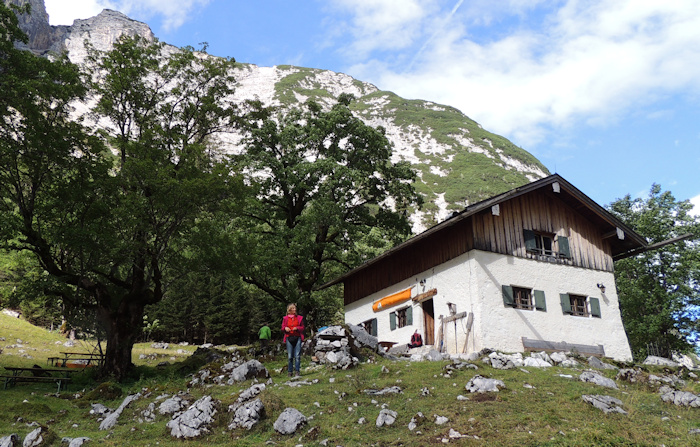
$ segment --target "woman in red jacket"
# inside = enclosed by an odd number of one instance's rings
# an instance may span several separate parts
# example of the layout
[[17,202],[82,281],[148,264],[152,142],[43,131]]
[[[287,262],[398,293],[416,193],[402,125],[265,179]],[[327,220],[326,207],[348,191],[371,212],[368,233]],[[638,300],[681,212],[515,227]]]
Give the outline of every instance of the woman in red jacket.
[[297,314],[297,310],[295,304],[289,304],[287,307],[287,314],[283,319],[282,326],[282,330],[284,334],[284,341],[286,345],[288,357],[288,374],[291,378],[293,370],[296,376],[300,376],[300,360],[302,343],[304,339],[304,329],[303,316]]

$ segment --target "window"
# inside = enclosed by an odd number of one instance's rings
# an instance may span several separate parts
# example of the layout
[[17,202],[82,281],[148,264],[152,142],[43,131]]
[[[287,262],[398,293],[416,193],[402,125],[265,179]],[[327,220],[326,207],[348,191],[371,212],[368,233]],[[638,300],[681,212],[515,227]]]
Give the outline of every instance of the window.
[[[550,233],[539,232],[526,229],[523,231],[525,242],[527,252],[534,253],[544,256],[550,256],[564,258],[570,258],[570,252],[568,238],[564,236],[556,236]],[[555,252],[555,244],[557,249]],[[556,237],[556,245],[555,242],[555,238]]]
[[508,307],[518,308],[517,309],[546,311],[546,302],[544,292],[539,290],[534,290],[527,288],[507,285],[503,285],[502,288],[504,304]]
[[518,287],[513,287],[514,303],[514,307],[520,309],[532,309],[531,291],[532,290]]
[[377,336],[377,319],[375,318],[361,323],[360,326],[364,328],[367,333],[373,336]]
[[585,296],[570,294],[560,294],[560,297],[563,313],[576,316],[581,316],[586,317],[591,316],[597,318],[602,318],[599,299],[592,297],[588,298]]
[[572,315],[583,316],[588,316],[588,312],[587,308],[586,297],[577,295],[570,295],[570,300]]
[[393,330],[407,326],[413,325],[412,318],[412,307],[408,306],[391,313],[390,316],[390,329]]

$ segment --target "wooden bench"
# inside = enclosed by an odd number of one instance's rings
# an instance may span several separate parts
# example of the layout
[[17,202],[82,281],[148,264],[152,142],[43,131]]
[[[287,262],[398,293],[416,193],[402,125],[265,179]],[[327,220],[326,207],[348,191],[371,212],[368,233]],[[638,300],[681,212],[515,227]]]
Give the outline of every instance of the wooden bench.
[[71,377],[42,376],[7,375],[0,375],[0,378],[4,378],[4,389],[8,389],[8,385],[13,386],[20,382],[31,383],[41,382],[44,383],[57,383],[57,392],[67,388],[67,384],[71,381]]
[[538,352],[542,351],[549,352],[575,352],[582,355],[601,357],[605,357],[605,353],[603,345],[595,345],[575,344],[564,342],[554,342],[550,341],[529,339],[525,337],[522,337],[522,341],[525,352],[530,352],[534,351]]

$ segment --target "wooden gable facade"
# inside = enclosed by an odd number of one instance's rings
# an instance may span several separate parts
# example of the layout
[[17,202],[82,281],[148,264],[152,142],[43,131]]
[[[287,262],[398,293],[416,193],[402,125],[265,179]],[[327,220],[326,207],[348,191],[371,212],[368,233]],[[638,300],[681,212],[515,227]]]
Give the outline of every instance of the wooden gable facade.
[[453,259],[471,250],[477,250],[601,271],[613,272],[613,257],[646,245],[646,241],[560,176],[555,174],[550,176],[472,205],[446,220],[327,284],[344,283],[344,304],[347,305],[412,276]]

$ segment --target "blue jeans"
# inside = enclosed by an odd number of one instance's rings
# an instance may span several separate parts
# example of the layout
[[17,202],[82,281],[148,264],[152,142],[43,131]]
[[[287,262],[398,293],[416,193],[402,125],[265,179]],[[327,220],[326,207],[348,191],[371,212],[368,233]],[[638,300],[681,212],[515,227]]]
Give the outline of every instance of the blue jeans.
[[[288,357],[288,371],[290,375],[293,371],[300,372],[300,361],[302,342],[301,337],[287,337],[286,344],[287,351]],[[293,342],[296,340],[295,344]]]

